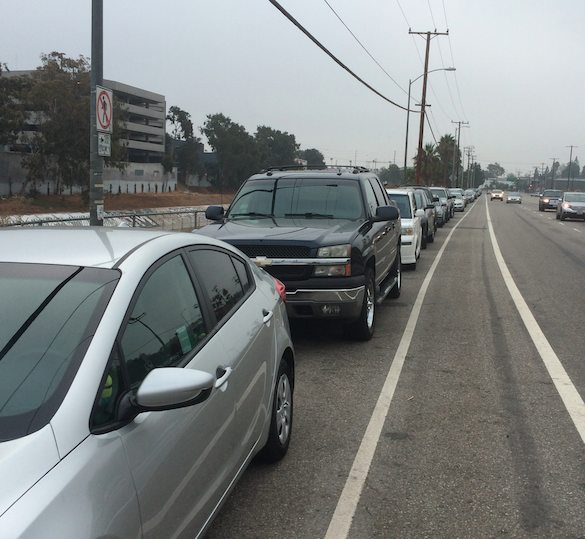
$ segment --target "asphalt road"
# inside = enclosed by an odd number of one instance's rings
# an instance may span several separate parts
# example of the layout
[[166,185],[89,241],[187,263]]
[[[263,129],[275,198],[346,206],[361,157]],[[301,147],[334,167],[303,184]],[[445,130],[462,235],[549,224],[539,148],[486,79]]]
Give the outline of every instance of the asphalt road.
[[[376,335],[368,344],[344,340],[338,327],[315,324],[295,325],[293,337],[297,354],[297,379],[293,439],[287,457],[276,466],[252,464],[236,487],[207,536],[211,538],[310,538],[347,536],[334,526],[345,521],[351,538],[389,537],[585,537],[585,447],[577,426],[585,427],[585,413],[577,401],[585,394],[585,337],[581,314],[584,309],[583,270],[585,263],[585,222],[557,221],[553,212],[538,213],[536,199],[525,197],[522,206],[488,201],[483,197],[437,232],[436,241],[423,252],[416,271],[403,273],[402,296],[378,307]],[[448,236],[456,225],[430,280],[394,392],[380,400],[388,405],[373,443],[372,461],[351,471],[378,400],[395,357],[424,279]],[[488,210],[501,254],[522,297],[567,374],[566,381],[556,376],[556,386],[539,352],[546,348],[541,339],[535,343],[522,319],[498,265],[488,227]],[[348,513],[345,504],[335,512],[349,477],[350,488],[363,472],[363,490],[342,498],[353,509]],[[575,389],[577,398],[572,400],[564,394]]]

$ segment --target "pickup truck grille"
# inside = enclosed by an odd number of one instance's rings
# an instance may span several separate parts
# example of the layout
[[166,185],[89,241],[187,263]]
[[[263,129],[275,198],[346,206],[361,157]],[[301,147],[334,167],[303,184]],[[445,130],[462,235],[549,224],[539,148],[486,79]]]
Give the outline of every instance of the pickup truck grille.
[[277,266],[268,266],[263,268],[271,275],[282,281],[294,281],[307,279],[311,277],[313,269],[311,266],[302,266],[294,265],[296,266],[279,265]]
[[259,256],[264,256],[268,258],[306,258],[310,257],[310,248],[303,246],[266,245],[249,245],[245,244],[241,245],[235,244],[236,247],[249,257],[252,258]]

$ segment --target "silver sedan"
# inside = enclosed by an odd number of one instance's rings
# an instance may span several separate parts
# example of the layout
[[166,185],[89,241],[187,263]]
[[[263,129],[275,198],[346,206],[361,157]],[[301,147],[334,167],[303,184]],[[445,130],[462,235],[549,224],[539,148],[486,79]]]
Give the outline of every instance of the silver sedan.
[[116,229],[25,229],[0,231],[0,322],[0,538],[112,538],[197,537],[202,535],[247,464],[259,453],[268,462],[284,457],[290,441],[293,415],[294,355],[286,314],[283,285],[250,263],[239,251],[222,242],[193,234]]

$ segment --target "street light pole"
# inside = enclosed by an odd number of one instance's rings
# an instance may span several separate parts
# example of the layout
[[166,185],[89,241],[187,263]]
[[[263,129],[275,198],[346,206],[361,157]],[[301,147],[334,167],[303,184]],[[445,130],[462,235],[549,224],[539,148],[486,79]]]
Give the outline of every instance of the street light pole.
[[[425,72],[414,79],[409,79],[408,92],[407,110],[406,131],[405,143],[404,166],[404,177],[405,183],[407,176],[407,160],[408,148],[409,126],[409,122],[411,94],[411,85],[425,75]],[[446,68],[439,68],[428,71],[427,74],[429,74],[438,71],[454,71],[457,69],[454,67],[448,67]]]
[[408,146],[409,126],[409,122],[411,94],[411,86],[413,80],[409,79],[408,92],[407,108],[406,129],[405,147],[404,162],[404,182],[407,183],[407,162]]
[[426,109],[426,93],[427,89],[428,67],[431,36],[434,37],[440,35],[448,35],[448,31],[444,33],[436,32],[436,28],[434,32],[414,32],[409,29],[409,34],[426,35],[426,47],[423,78],[423,88],[421,104],[418,149],[416,167],[416,183],[417,185],[421,184],[422,152],[424,129],[424,125]]

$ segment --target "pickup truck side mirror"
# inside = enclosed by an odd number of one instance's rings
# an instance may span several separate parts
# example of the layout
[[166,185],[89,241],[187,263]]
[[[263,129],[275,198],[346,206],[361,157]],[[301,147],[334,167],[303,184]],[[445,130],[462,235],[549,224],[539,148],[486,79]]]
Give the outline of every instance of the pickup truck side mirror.
[[432,200],[434,202],[439,202],[439,197],[435,196],[434,196]]
[[376,221],[394,221],[399,219],[399,211],[397,207],[390,205],[388,206],[381,206],[377,207],[376,211],[376,215],[373,220]]
[[420,218],[424,218],[425,217],[425,213],[423,209],[417,209],[415,212],[415,216]]
[[205,216],[207,220],[217,221],[223,219],[224,215],[224,210],[223,206],[208,206],[205,212]]

